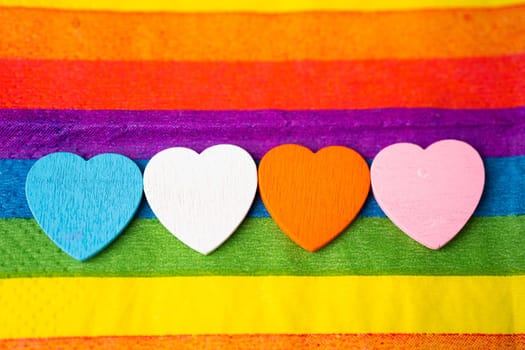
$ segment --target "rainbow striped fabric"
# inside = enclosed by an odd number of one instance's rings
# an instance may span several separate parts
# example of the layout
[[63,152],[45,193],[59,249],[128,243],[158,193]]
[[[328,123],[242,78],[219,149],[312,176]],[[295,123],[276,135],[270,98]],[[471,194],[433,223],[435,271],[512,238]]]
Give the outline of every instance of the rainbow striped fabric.
[[[155,0],[0,0],[0,348],[11,349],[295,349],[299,348],[422,349],[525,349],[525,4],[510,0],[322,0],[213,1]],[[133,158],[143,167],[157,151],[177,145],[200,150],[220,142],[244,146],[257,160],[274,145],[295,142],[315,149],[334,144],[352,147],[371,160],[385,145],[405,141],[426,145],[446,137],[470,142],[484,158],[487,182],[483,197],[474,217],[456,239],[439,251],[430,251],[408,238],[386,218],[371,197],[359,217],[337,240],[316,253],[308,253],[292,243],[273,222],[259,199],[234,236],[210,256],[203,256],[184,246],[161,226],[145,203],[126,232],[102,253],[85,263],[76,262],[52,244],[33,220],[24,197],[25,176],[36,159],[54,151],[70,151],[86,157],[111,151]]]

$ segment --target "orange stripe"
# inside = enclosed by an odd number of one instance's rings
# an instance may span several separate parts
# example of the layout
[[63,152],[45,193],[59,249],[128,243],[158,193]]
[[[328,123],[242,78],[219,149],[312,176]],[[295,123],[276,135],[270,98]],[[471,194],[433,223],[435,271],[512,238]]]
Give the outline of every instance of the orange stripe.
[[387,349],[395,350],[400,349],[452,349],[467,348],[471,350],[508,349],[525,349],[525,335],[521,334],[511,335],[451,334],[396,334],[328,335],[271,335],[212,335],[194,336],[188,335],[149,337],[84,337],[68,338],[34,339],[0,340],[0,349],[22,350],[37,349],[43,350],[60,349],[78,350],[83,349],[97,350],[122,349],[131,350],[170,349],[187,350],[200,349],[266,349],[270,350],[287,349]]
[[0,15],[0,57],[10,58],[105,60],[178,60],[182,61],[237,60],[249,61],[322,60],[492,56],[525,52],[525,6],[503,8],[488,9],[422,10],[418,11],[369,13],[349,12],[317,13],[298,13],[274,15],[262,14],[232,14],[122,13],[13,8],[2,8]]
[[113,109],[149,110],[154,109],[194,109],[205,110],[228,109],[333,109],[395,107],[492,108],[501,108],[525,105],[525,54],[510,57],[429,60],[327,61],[282,62],[278,63],[247,62],[155,62],[0,60],[0,108]]

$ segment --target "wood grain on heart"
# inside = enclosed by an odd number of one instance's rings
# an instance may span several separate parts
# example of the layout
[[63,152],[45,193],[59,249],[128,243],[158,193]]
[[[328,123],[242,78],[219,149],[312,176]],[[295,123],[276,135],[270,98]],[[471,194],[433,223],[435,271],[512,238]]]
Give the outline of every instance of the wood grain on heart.
[[87,161],[74,153],[58,152],[46,156],[38,160],[31,168],[26,179],[26,195],[29,207],[39,225],[52,241],[65,252],[77,260],[84,261],[100,251],[116,238],[131,220],[139,205],[142,197],[142,173],[133,161],[121,155],[113,154],[103,154],[95,156]]
[[307,251],[316,251],[331,241],[349,225],[362,208],[370,189],[370,176],[367,164],[359,154],[350,148],[339,146],[326,147],[315,153],[304,146],[288,144],[271,149],[262,159],[259,166],[259,185],[262,199],[271,216],[282,230],[295,242]]
[[483,161],[475,149],[465,142],[454,140],[444,140],[432,144],[425,150],[415,144],[405,143],[394,144],[383,149],[375,158],[371,167],[372,189],[377,202],[384,212],[399,228],[416,241],[431,249],[438,249],[450,241],[462,228],[472,215],[479,202],[483,191],[485,176]]
[[237,146],[224,144],[211,147],[203,151],[200,155],[191,149],[180,147],[170,148],[157,153],[147,164],[144,174],[144,189],[147,200],[158,219],[171,233],[189,247],[203,254],[208,254],[220,246],[237,228],[248,212],[254,199],[257,187],[257,171],[255,163],[249,154],[243,149]]

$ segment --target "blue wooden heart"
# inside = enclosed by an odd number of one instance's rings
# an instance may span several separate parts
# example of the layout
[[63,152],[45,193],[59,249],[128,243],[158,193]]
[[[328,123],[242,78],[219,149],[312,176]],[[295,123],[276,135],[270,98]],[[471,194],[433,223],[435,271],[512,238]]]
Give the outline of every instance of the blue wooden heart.
[[141,171],[133,161],[123,156],[115,154],[100,154],[87,161],[73,153],[60,152],[47,155],[36,162],[29,171],[26,181],[26,195],[29,206],[36,220],[43,230],[56,245],[75,259],[83,261],[98,253],[116,238],[131,220],[141,201],[143,185]]

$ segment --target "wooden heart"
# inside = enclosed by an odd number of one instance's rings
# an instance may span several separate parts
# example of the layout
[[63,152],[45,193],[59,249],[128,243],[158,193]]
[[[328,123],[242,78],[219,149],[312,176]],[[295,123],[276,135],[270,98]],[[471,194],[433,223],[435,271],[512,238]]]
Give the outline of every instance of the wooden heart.
[[259,185],[262,199],[271,216],[282,230],[297,244],[308,251],[316,251],[331,241],[353,221],[363,206],[370,188],[370,176],[367,164],[359,154],[350,148],[339,146],[331,146],[314,153],[304,146],[288,144],[279,146],[269,151],[262,159],[259,166]]
[[483,191],[485,176],[483,161],[475,149],[465,142],[454,140],[445,140],[434,143],[425,150],[418,146],[408,143],[394,144],[383,149],[375,158],[371,167],[371,174],[373,193],[379,205],[385,213],[399,228],[416,241],[431,249],[438,249],[450,241],[462,228],[472,215],[479,202]]
[[29,171],[26,181],[26,195],[29,206],[36,220],[43,230],[54,243],[73,258],[83,261],[98,253],[116,238],[128,224],[139,206],[142,196],[142,173],[133,161],[123,156],[115,154],[103,154],[95,156],[87,161],[75,154],[63,152],[48,155],[38,160]]
[[175,236],[189,247],[203,254],[209,254],[230,237],[249,211],[257,189],[257,172],[255,163],[249,154],[241,148],[233,145],[216,145],[205,150],[200,155],[191,149],[179,147],[164,150],[156,154],[147,164],[144,174],[144,191],[148,202],[160,222]]

